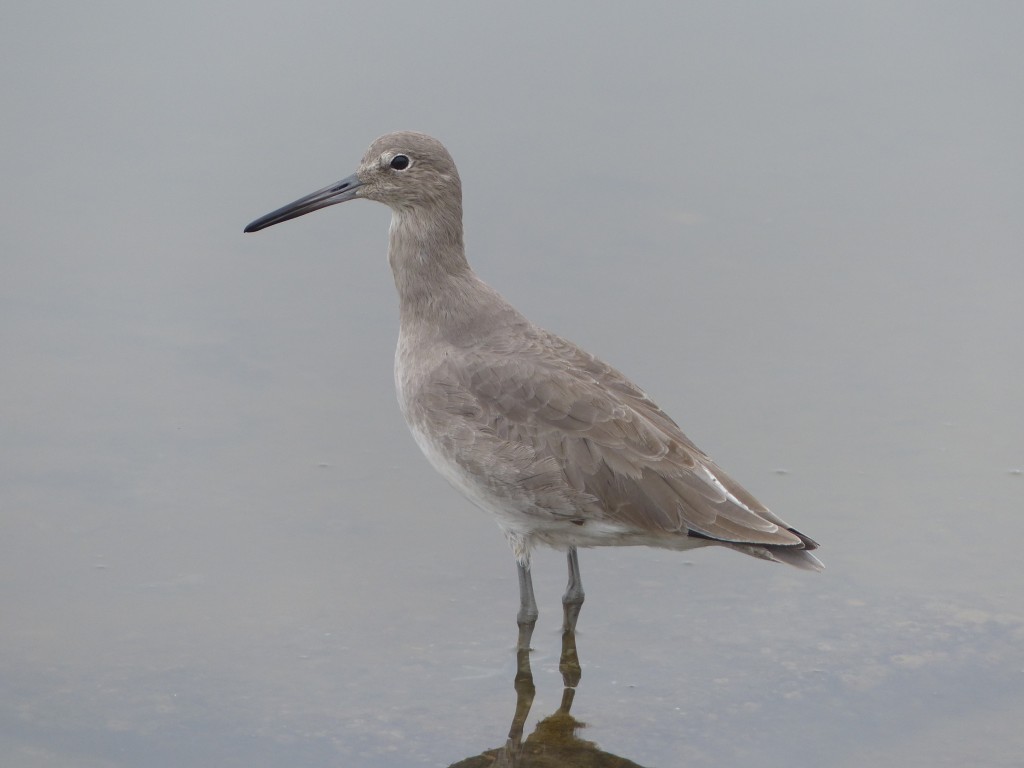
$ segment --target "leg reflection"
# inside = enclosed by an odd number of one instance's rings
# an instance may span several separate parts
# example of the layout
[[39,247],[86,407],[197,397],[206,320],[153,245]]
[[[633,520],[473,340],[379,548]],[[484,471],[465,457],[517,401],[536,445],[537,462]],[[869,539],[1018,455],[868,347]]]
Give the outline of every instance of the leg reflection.
[[[574,731],[582,725],[570,715],[576,687],[581,679],[581,668],[577,651],[575,633],[571,630],[564,630],[562,637],[562,648],[559,663],[559,670],[562,676],[564,688],[559,709],[539,723],[535,732],[528,740],[542,742],[554,736],[560,744],[567,737],[575,740]],[[514,765],[517,757],[522,751],[524,727],[535,697],[535,686],[530,663],[528,647],[519,647],[517,651],[517,668],[514,685],[517,696],[516,708],[504,752],[505,765]]]
[[[563,630],[559,669],[563,682],[563,690],[559,707],[553,714],[538,721],[530,734],[524,736],[525,726],[534,703],[536,690],[532,673],[528,643],[517,648],[515,681],[516,701],[515,713],[504,745],[452,764],[449,768],[551,768],[555,766],[635,768],[643,768],[628,759],[604,751],[594,742],[583,739],[578,733],[587,725],[574,718],[570,711],[574,703],[575,692],[581,679],[581,666],[578,655],[574,630]],[[521,636],[524,622],[520,622]]]
[[516,708],[508,738],[508,744],[517,747],[521,744],[523,730],[535,697],[535,686],[529,659],[529,648],[519,647],[517,651],[517,670],[514,683],[514,688],[517,695]]

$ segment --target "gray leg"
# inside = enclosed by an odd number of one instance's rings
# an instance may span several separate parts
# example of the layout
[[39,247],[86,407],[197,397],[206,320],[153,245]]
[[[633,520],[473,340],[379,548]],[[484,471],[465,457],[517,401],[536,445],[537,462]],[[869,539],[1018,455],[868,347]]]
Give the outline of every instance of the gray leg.
[[568,571],[568,584],[562,599],[564,610],[564,618],[563,631],[575,631],[576,624],[585,595],[582,585],[578,561],[577,551],[575,547],[569,547],[567,555]]
[[520,607],[517,617],[517,622],[519,626],[519,639],[518,648],[523,649],[528,648],[539,613],[535,600],[531,574],[528,568],[521,564],[517,564],[520,595]]

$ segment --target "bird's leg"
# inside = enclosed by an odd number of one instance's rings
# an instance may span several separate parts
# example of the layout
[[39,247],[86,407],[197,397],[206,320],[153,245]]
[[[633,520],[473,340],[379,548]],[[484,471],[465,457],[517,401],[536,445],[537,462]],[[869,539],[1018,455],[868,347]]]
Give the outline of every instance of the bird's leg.
[[539,614],[535,599],[531,574],[528,566],[521,563],[517,563],[520,597],[520,607],[517,616],[517,623],[519,627],[519,634],[518,649],[523,650],[528,649],[534,628]]
[[562,598],[564,613],[563,631],[575,632],[577,621],[585,596],[582,584],[578,561],[577,551],[574,546],[570,546],[567,553],[568,573],[568,582],[566,590]]

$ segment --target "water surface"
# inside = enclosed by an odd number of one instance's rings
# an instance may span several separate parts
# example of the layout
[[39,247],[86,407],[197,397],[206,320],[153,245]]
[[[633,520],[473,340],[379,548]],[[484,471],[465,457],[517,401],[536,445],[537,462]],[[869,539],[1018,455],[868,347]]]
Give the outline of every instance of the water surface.
[[597,550],[580,553],[587,596],[576,641],[581,673],[567,716],[559,660],[563,557],[538,552],[535,577],[541,614],[530,659],[535,695],[523,735],[557,727],[598,752],[645,766],[1015,766],[1024,748],[1024,577],[1018,552],[1024,532],[1022,225],[1017,202],[1024,198],[1018,6],[905,3],[650,6],[640,10],[526,4],[508,12],[452,4],[435,11],[413,4],[253,6],[228,2],[150,10],[114,3],[86,10],[26,6],[2,11],[3,175],[0,492],[0,753],[6,766],[449,766],[504,746],[517,706],[515,566],[497,528],[434,475],[405,431],[390,385],[397,307],[385,258],[387,210],[360,201],[245,237],[240,230],[252,218],[349,173],[374,136],[400,127],[430,131],[449,144],[464,177],[470,262],[529,316],[611,361],[649,391],[701,446],[783,517],[820,541],[827,571],[812,575],[720,551]]

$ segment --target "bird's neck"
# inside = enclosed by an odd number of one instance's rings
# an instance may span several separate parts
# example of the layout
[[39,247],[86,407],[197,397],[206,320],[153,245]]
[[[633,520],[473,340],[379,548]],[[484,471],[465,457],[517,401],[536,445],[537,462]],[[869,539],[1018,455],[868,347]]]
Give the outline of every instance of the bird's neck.
[[461,206],[452,205],[446,208],[426,210],[417,208],[393,211],[389,241],[389,260],[399,297],[400,310],[403,323],[414,320],[436,323],[444,321],[460,305],[473,302],[469,295],[479,283],[469,266],[465,256],[462,229]]

